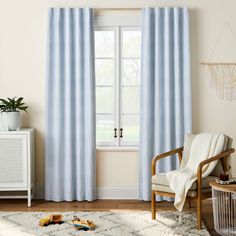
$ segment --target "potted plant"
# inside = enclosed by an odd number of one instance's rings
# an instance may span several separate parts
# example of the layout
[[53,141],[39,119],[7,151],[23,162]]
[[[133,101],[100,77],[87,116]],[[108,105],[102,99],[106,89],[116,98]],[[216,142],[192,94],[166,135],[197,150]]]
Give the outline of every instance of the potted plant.
[[20,129],[20,112],[23,111],[27,112],[27,110],[28,106],[24,103],[23,102],[23,97],[18,97],[20,98],[14,97],[13,98],[1,99],[0,100],[0,110],[2,117],[2,121],[4,126],[6,130],[10,131],[14,131]]

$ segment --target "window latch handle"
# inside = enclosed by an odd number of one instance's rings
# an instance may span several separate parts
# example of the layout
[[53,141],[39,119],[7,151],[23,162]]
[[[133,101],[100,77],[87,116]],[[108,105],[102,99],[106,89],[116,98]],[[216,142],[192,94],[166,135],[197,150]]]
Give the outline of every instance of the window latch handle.
[[114,128],[114,138],[117,138],[117,128]]
[[120,130],[119,137],[122,138],[123,138],[123,128],[120,128]]

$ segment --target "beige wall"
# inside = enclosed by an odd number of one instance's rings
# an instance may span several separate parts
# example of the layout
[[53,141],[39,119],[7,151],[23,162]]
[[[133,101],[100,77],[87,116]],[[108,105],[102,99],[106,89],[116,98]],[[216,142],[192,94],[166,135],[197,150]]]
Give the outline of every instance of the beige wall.
[[97,187],[115,187],[113,186],[121,187],[128,187],[132,186],[138,187],[138,152],[116,151],[97,151]]
[[[236,144],[236,101],[232,102],[221,101],[215,96],[214,91],[210,90],[203,69],[199,63],[208,59],[221,30],[227,20],[236,36],[236,13],[235,15],[236,4],[236,0],[185,0],[187,1],[175,0],[126,0],[112,1],[98,0],[100,1],[65,0],[61,1],[57,0],[0,0],[0,97],[11,96],[24,96],[30,107],[29,115],[24,117],[24,125],[34,127],[37,131],[36,136],[37,168],[36,172],[37,176],[37,186],[43,186],[44,182],[44,143],[45,89],[46,31],[47,23],[47,8],[54,6],[63,6],[72,7],[76,6],[105,7],[130,7],[159,6],[187,6],[190,8],[191,30],[192,76],[193,86],[193,124],[194,132],[209,131],[218,131],[223,132],[233,137]],[[98,154],[98,164],[97,173],[99,186],[137,186],[138,182],[138,157],[137,153],[130,153],[124,152],[118,153],[106,152]],[[236,61],[236,43],[230,33],[226,30],[225,34],[219,42],[218,48],[211,59],[223,61]],[[233,170],[236,175],[236,160],[233,163]]]

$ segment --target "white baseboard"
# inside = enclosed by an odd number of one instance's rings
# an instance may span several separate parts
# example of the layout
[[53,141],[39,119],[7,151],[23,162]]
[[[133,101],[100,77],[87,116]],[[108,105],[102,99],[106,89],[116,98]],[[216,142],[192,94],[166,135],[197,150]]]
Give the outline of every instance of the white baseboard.
[[97,195],[98,199],[138,199],[138,187],[97,187]]
[[[138,199],[138,187],[97,187],[97,198],[100,199]],[[45,191],[44,186],[36,186],[35,191],[35,195],[34,199],[44,199],[45,197]]]

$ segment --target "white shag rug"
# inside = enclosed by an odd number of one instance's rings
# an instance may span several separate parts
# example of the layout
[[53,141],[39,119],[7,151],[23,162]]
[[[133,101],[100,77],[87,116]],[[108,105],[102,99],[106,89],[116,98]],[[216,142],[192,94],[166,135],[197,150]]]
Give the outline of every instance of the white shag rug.
[[[49,212],[0,212],[0,236],[31,236],[35,235],[46,236],[66,236],[83,235],[120,236],[127,236],[131,235],[138,236],[171,236],[184,235],[188,236],[195,235],[200,235],[209,236],[209,234],[205,227],[200,231],[196,230],[196,217],[194,213],[182,213],[181,222],[179,222],[179,213],[170,211],[157,213],[157,219],[152,221],[150,212],[124,212],[111,211],[107,212],[60,212],[63,216],[64,223],[60,225],[50,225],[46,227],[42,227],[38,226],[39,220],[40,219],[52,213]],[[75,215],[83,219],[92,219],[97,226],[94,231],[80,231],[75,229],[71,222],[71,221]]]

